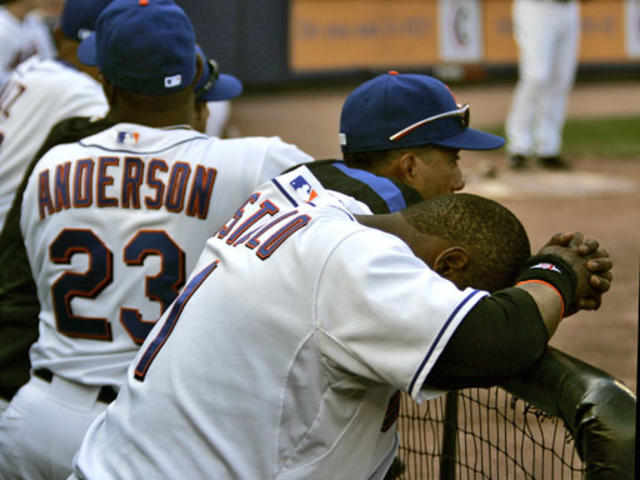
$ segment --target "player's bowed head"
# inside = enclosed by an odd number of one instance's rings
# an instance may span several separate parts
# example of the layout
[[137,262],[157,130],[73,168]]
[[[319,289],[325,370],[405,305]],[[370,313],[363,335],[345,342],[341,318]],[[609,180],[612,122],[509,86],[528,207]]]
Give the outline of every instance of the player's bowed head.
[[424,201],[393,214],[357,218],[363,223],[397,235],[409,245],[416,255],[442,276],[450,280],[462,289],[470,286],[491,292],[513,284],[522,266],[531,254],[529,239],[523,226],[514,214],[497,202],[473,194],[451,194]]
[[[413,252],[439,274],[455,283],[460,289],[469,286],[493,292],[515,284],[534,298],[550,337],[554,332],[561,319],[582,309],[591,310],[599,308],[602,294],[610,288],[612,263],[607,252],[599,249],[598,241],[586,238],[580,233],[555,234],[536,256],[530,257],[530,246],[525,230],[519,221],[508,209],[496,202],[472,194],[451,194],[424,201],[393,214],[357,217],[360,222],[398,236],[406,242]],[[550,282],[528,280],[531,275],[537,277],[547,268]]]

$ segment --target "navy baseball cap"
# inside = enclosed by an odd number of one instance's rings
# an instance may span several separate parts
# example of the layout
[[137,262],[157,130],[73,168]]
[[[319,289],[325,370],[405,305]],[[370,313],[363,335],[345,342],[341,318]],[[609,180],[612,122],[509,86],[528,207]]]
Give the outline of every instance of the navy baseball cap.
[[415,74],[402,74],[392,71],[373,78],[356,88],[347,98],[342,109],[340,124],[340,144],[344,153],[390,150],[432,144],[459,149],[472,150],[489,150],[502,147],[505,142],[504,138],[469,127],[469,105],[458,105],[451,91],[443,82],[431,76]]
[[103,11],[98,18],[95,32],[83,40],[78,47],[78,59],[88,65],[97,65],[103,76],[116,86],[130,92],[147,95],[166,95],[178,92],[188,87],[196,76],[196,48],[195,35],[191,21],[182,9],[171,0],[113,0]]
[[63,34],[67,37],[79,42],[91,34],[95,29],[95,24],[99,15],[112,0],[66,0],[60,18],[60,26]]
[[218,101],[231,99],[241,94],[243,90],[243,85],[241,81],[232,75],[221,73],[217,63],[214,59],[208,58],[199,45],[196,45],[196,53],[203,59],[203,72],[194,89],[197,101]]

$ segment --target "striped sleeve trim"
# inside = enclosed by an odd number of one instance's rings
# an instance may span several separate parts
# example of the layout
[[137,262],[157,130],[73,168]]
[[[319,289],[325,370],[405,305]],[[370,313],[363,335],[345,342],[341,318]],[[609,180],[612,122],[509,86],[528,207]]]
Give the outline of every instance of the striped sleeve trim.
[[410,383],[408,393],[415,399],[419,394],[425,379],[438,357],[435,353],[436,351],[440,352],[462,320],[481,298],[488,295],[487,291],[474,290],[461,301],[443,324]]

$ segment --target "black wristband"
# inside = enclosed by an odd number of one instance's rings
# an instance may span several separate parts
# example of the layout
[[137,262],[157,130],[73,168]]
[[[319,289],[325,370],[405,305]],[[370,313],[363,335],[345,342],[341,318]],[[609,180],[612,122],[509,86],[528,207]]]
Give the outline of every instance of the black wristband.
[[555,287],[562,297],[564,304],[564,308],[563,315],[571,309],[577,284],[577,277],[575,272],[568,262],[556,255],[552,254],[543,254],[531,257],[525,264],[516,281],[516,285],[523,282],[534,280],[545,282]]

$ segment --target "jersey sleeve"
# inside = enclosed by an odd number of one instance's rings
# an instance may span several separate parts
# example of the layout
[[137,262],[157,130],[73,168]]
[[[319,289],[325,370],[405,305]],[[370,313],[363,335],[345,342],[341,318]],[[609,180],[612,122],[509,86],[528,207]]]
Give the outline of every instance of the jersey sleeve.
[[97,116],[104,116],[108,110],[108,105],[100,84],[92,79],[87,75],[75,71],[71,71],[69,76],[58,75],[57,81],[60,82],[70,81],[74,83],[74,88],[62,88],[61,85],[50,85],[51,90],[49,94],[55,93],[58,97],[57,106],[58,114],[57,119],[60,120],[74,116],[84,116],[88,117]]
[[460,290],[452,283],[438,275],[412,253],[408,246],[394,236],[370,229],[363,229],[349,235],[336,247],[328,258],[318,283],[315,309],[316,327],[319,349],[331,369],[350,372],[361,382],[376,382],[387,383],[408,393],[416,400],[421,400],[420,392],[423,382],[455,330],[469,310],[488,293],[472,289]]

